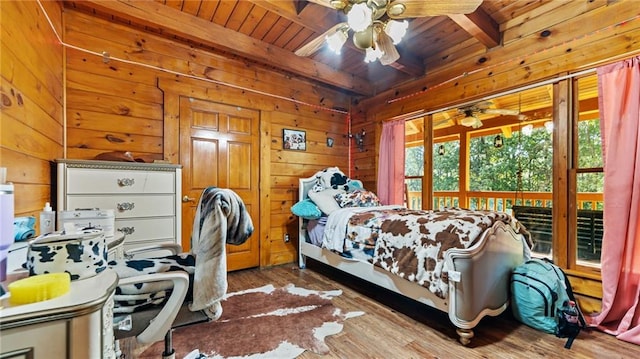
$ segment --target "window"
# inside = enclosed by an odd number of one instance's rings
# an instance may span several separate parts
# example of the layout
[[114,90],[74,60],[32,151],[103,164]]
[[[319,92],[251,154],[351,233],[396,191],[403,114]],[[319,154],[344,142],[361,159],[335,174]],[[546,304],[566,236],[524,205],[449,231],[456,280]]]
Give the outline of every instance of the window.
[[422,209],[422,192],[423,188],[422,179],[424,175],[424,150],[423,127],[424,118],[420,117],[405,122],[405,202],[407,207],[413,209]]
[[598,107],[597,78],[596,74],[575,79],[573,83],[576,100],[574,104],[575,114],[572,129],[572,137],[575,144],[571,161],[571,182],[575,188],[575,198],[570,198],[571,222],[574,224],[569,232],[572,239],[569,245],[569,262],[571,267],[578,268],[582,267],[587,271],[599,268],[603,233],[603,203],[604,175],[601,141],[600,123]]
[[445,207],[460,207],[458,192],[460,187],[459,171],[460,163],[459,159],[460,153],[460,141],[456,139],[447,141],[435,142],[433,146],[433,175],[434,209]]
[[[533,256],[547,257],[563,268],[570,270],[569,276],[580,277],[586,282],[598,282],[603,232],[603,188],[604,176],[598,103],[597,76],[592,72],[586,76],[564,79],[497,96],[493,98],[431,113],[433,124],[432,173],[427,169],[424,182],[417,178],[422,172],[412,169],[407,172],[407,183],[416,199],[421,193],[416,192],[431,181],[433,194],[433,208],[454,206],[504,211],[515,215],[514,206],[519,206],[534,213],[534,221],[528,228],[536,240]],[[424,133],[412,133],[407,139],[407,168],[411,168],[410,157],[415,160],[416,166],[424,161]],[[580,293],[596,298],[600,295],[597,284],[590,284],[581,289]],[[412,128],[425,128],[421,121]]]
[[405,171],[406,201],[407,207],[413,209],[422,209],[422,177],[424,173],[424,146],[420,145],[419,146],[407,147],[405,154]]

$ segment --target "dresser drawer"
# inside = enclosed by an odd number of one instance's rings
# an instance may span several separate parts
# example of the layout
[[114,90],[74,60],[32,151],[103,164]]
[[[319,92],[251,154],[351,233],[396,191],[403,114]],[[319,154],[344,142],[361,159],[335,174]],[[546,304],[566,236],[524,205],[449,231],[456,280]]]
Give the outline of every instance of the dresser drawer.
[[67,198],[67,208],[75,209],[78,208],[89,208],[114,209],[116,220],[122,218],[147,217],[170,216],[175,216],[176,200],[174,194],[160,195],[113,195],[109,196],[95,195],[69,195]]
[[174,217],[166,217],[162,218],[148,218],[120,219],[116,220],[115,226],[115,230],[126,234],[125,245],[140,241],[159,240],[165,240],[169,241],[176,237],[175,228],[175,222]]
[[66,191],[67,194],[93,194],[97,193],[106,194],[133,193],[175,193],[175,176],[173,172],[148,171],[104,170],[100,169],[74,168],[69,168],[67,176]]

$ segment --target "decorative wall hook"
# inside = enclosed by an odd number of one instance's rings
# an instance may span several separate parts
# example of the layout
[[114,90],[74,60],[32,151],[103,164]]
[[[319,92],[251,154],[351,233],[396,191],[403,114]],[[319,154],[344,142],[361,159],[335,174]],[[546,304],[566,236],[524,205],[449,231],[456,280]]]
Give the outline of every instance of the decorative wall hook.
[[360,152],[364,152],[364,140],[366,133],[364,129],[361,129],[363,130],[359,133],[353,134],[349,133],[349,138],[355,138],[355,142]]

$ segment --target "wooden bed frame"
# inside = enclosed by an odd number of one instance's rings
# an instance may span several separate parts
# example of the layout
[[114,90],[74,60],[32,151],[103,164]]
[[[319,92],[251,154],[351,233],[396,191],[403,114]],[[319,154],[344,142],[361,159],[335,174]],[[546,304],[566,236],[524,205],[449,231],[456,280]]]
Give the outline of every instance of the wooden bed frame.
[[[509,281],[512,269],[523,262],[529,251],[523,236],[514,232],[511,226],[498,222],[484,233],[479,242],[467,249],[450,249],[444,254],[448,267],[453,269],[449,274],[449,293],[447,299],[440,298],[424,287],[408,281],[369,263],[347,259],[328,250],[309,243],[306,231],[306,220],[299,218],[299,266],[304,270],[306,258],[310,258],[355,276],[368,282],[390,290],[447,313],[451,321],[456,326],[460,341],[464,346],[469,343],[474,334],[473,329],[485,315],[497,316],[507,308],[509,301]],[[315,182],[315,177],[299,179],[299,200],[306,199],[309,190]]]

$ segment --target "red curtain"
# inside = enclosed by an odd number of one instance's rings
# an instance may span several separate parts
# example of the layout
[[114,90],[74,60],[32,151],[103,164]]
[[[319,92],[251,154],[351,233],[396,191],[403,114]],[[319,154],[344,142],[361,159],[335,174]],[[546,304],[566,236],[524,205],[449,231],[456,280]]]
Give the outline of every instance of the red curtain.
[[640,56],[631,59],[598,68],[599,99],[604,165],[604,231],[601,265],[603,291],[602,312],[590,318],[590,324],[625,341],[640,344],[640,232]]

